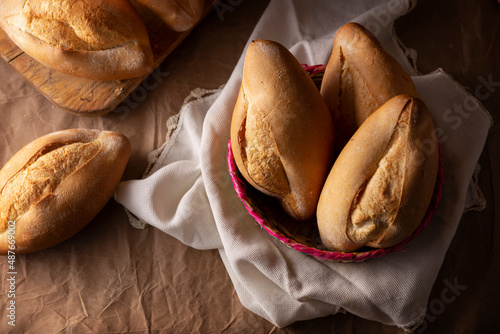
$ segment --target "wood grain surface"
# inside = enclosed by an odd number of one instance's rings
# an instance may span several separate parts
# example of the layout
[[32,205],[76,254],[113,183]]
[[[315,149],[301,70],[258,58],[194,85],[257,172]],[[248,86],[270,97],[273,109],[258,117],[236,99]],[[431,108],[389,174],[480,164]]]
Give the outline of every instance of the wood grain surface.
[[[8,63],[33,86],[48,99],[57,106],[68,112],[82,116],[97,116],[107,114],[117,107],[147,76],[117,81],[96,81],[64,74],[53,70],[43,65],[21,50],[7,35],[4,31],[0,28],[0,56]],[[131,1],[137,9],[145,23],[149,36],[154,55],[154,68],[161,64],[172,51],[188,36],[192,29],[184,32],[176,32],[171,30],[163,23],[159,17],[150,10],[134,1]],[[205,16],[210,12],[216,2],[212,0],[205,0]]]

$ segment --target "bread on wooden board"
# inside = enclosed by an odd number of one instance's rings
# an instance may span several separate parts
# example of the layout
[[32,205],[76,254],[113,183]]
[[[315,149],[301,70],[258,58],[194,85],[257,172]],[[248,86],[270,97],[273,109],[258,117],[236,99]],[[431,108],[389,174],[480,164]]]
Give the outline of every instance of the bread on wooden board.
[[396,95],[403,94],[418,97],[417,91],[411,78],[396,60],[384,50],[381,44],[373,34],[358,23],[350,22],[341,27],[337,32],[334,39],[332,53],[326,67],[321,87],[321,92],[332,114],[336,128],[336,151],[340,151],[364,120],[383,104]]
[[38,138],[21,149],[8,161],[0,171],[0,254],[6,254],[12,249],[16,254],[34,252],[51,247],[69,238],[78,232],[91,221],[110,199],[123,174],[130,155],[130,143],[126,137],[116,132],[80,129],[72,129],[55,132]]
[[154,58],[145,25],[135,8],[128,0],[83,0],[79,1],[63,0],[1,0],[0,5],[0,26],[15,43],[25,52],[41,63],[54,70],[75,76],[102,81],[129,79],[146,75],[153,69]]
[[205,0],[136,0],[136,1],[152,10],[155,13],[162,19],[169,28],[175,31],[180,32],[186,31],[192,28],[198,23],[202,16],[204,9]]
[[262,192],[278,199],[286,212],[292,217],[298,220],[306,220],[314,216],[320,192],[333,162],[334,127],[328,109],[317,88],[295,57],[282,45],[276,42],[267,40],[254,40],[249,45],[246,53],[241,86],[232,117],[231,130],[231,144],[236,164],[242,175],[249,183]]
[[317,219],[321,239],[327,248],[335,251],[352,252],[366,246],[380,248],[393,246],[408,237],[420,224],[431,201],[436,180],[439,160],[436,135],[430,113],[425,105],[420,99],[404,95],[400,95],[391,99],[367,118],[341,152],[334,164],[322,191],[318,204]]

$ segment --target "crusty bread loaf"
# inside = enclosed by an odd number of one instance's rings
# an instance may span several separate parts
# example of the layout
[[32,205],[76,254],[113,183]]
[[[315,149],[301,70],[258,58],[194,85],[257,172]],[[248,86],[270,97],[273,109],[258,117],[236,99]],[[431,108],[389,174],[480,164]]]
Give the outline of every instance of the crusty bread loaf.
[[[0,254],[6,254],[12,245],[15,245],[15,253],[28,253],[48,248],[62,242],[75,234],[91,221],[110,199],[121,178],[130,155],[130,143],[126,137],[115,132],[78,129],[72,129],[52,133],[39,138],[17,152],[0,171]],[[9,243],[9,234],[9,226],[15,226],[14,241]]]
[[283,46],[276,42],[265,40],[256,40],[251,42],[246,53],[241,87],[233,113],[231,128],[231,142],[236,164],[244,178],[257,189],[266,194],[277,198],[287,213],[296,220],[306,220],[314,216],[321,189],[333,162],[333,149],[334,127],[327,107],[312,80],[291,53]]
[[204,9],[205,0],[138,0],[136,1],[149,8],[161,18],[169,28],[175,31],[180,32],[186,31],[192,28],[198,23],[202,16]]
[[128,0],[83,0],[79,1],[63,0],[3,0],[0,4],[0,26],[19,47],[36,60],[52,69],[68,74],[95,80],[121,80],[147,75],[153,68],[153,54],[145,25],[136,10]]
[[332,52],[325,71],[321,87],[321,92],[332,114],[336,128],[336,148],[338,153],[366,118],[383,104],[396,95],[403,94],[418,97],[417,91],[411,78],[394,58],[385,51],[375,36],[361,25],[351,22],[341,27],[335,35]]
[[367,118],[344,148],[336,160],[325,184],[318,205],[317,218],[320,235],[324,244],[331,250],[347,252],[355,251],[365,246],[383,248],[392,246],[408,237],[422,221],[431,200],[438,170],[438,156],[437,141],[431,116],[425,105],[420,99],[404,95],[400,95],[391,99]]

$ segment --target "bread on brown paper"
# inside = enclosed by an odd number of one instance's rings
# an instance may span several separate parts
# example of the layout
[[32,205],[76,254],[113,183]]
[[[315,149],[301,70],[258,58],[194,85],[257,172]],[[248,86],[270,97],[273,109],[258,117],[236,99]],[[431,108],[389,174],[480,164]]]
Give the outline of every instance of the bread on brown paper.
[[341,27],[335,35],[332,52],[328,63],[326,67],[321,87],[321,92],[332,114],[336,128],[336,147],[338,153],[366,118],[383,104],[396,95],[403,94],[418,97],[417,91],[411,78],[394,58],[385,51],[380,43],[372,33],[359,24],[352,22]]
[[198,23],[202,16],[204,9],[205,0],[138,0],[136,1],[149,8],[161,18],[169,28],[175,31],[180,32],[186,31],[192,28]]
[[314,83],[292,54],[283,46],[276,42],[265,40],[256,40],[251,42],[246,53],[241,87],[233,113],[231,128],[231,142],[236,164],[242,175],[248,182],[263,193],[277,198],[287,213],[296,220],[306,220],[314,216],[321,189],[333,162],[333,149],[334,127],[327,107]]
[[61,0],[3,0],[0,4],[0,26],[21,49],[41,63],[54,70],[76,76],[103,81],[128,79],[147,75],[153,68],[154,57],[145,25],[138,13],[128,0],[83,0],[79,1]]
[[16,153],[4,166],[0,171],[0,254],[6,254],[12,249],[16,254],[34,252],[51,247],[69,238],[78,232],[91,221],[110,199],[121,178],[130,155],[130,143],[126,137],[115,132],[78,129],[72,129],[52,133],[39,138],[29,144]]
[[408,237],[421,222],[432,198],[438,167],[438,154],[437,141],[431,116],[426,106],[420,99],[404,95],[400,95],[391,99],[367,118],[341,152],[335,162],[326,182],[318,204],[317,217],[319,231],[323,243],[331,250],[347,252],[355,251],[365,246],[380,248],[393,246]]

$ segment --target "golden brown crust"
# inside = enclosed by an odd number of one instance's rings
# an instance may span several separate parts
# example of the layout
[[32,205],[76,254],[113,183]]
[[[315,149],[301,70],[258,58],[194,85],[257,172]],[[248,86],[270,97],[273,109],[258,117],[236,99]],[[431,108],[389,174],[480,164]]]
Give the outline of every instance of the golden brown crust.
[[202,16],[204,9],[205,0],[136,0],[140,3],[151,9],[154,12],[162,19],[169,28],[175,31],[180,32],[186,31],[194,27],[198,23]]
[[436,180],[438,165],[438,156],[437,141],[431,116],[426,106],[420,99],[400,94],[390,100],[368,117],[344,148],[338,157],[327,179],[318,204],[317,218],[321,239],[329,249],[348,252],[357,250],[364,246],[383,248],[392,246],[403,240],[411,234],[421,222],[431,200]]
[[418,97],[418,93],[410,77],[396,60],[386,52],[373,34],[357,23],[351,22],[341,27],[335,35],[332,53],[326,68],[321,88],[321,92],[332,114],[336,128],[336,143],[337,151],[340,151],[364,120],[372,113],[391,98],[397,95],[402,94]]
[[93,0],[72,1],[68,0],[28,0],[22,1],[8,0],[0,4],[0,25],[14,42],[23,50],[41,63],[57,71],[94,80],[122,80],[146,75],[152,70],[154,59],[145,25],[134,7],[126,0],[111,0],[107,1]]
[[333,123],[326,106],[314,83],[291,53],[279,43],[265,40],[254,40],[248,47],[245,60],[242,84],[234,110],[231,126],[231,141],[236,163],[244,178],[260,191],[279,199],[283,207],[289,215],[299,220],[306,220],[314,215],[320,191],[333,161],[333,140],[334,134]]
[[72,129],[52,133],[39,138],[27,145],[15,154],[0,171],[0,254],[6,254],[9,249],[9,222],[15,222],[15,253],[26,253],[41,250],[55,245],[74,235],[90,222],[109,200],[121,178],[130,155],[130,144],[127,138],[115,132],[78,129]]

